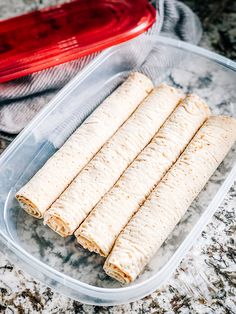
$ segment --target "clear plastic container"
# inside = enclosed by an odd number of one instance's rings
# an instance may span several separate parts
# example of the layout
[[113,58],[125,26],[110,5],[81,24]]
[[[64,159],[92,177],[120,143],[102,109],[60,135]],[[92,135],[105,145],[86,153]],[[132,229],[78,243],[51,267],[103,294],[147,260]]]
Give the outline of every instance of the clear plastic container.
[[235,89],[236,71],[235,63],[223,57],[200,48],[181,42],[166,38],[142,35],[142,36],[119,46],[111,48],[98,56],[95,60],[74,78],[27,127],[8,148],[0,158],[0,237],[1,249],[20,267],[45,284],[70,297],[85,303],[100,305],[112,305],[130,302],[149,294],[163,284],[169,277],[201,232],[215,211],[236,178],[235,153],[235,146],[230,152],[186,214],[140,276],[134,283],[127,286],[123,286],[108,277],[102,269],[104,259],[81,248],[72,237],[64,239],[43,225],[42,221],[33,218],[20,209],[14,197],[15,193],[42,165],[80,124],[89,113],[120,83],[127,77],[130,71],[139,70],[151,77],[155,84],[164,81],[181,88],[186,92],[195,92],[206,100],[214,113],[221,114],[235,115],[236,109],[236,93]]

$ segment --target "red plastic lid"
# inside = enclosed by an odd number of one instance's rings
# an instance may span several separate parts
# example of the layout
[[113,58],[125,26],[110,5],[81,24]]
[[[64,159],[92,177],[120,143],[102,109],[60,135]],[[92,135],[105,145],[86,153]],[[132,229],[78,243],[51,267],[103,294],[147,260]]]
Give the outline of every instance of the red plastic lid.
[[147,0],[138,0],[134,1],[126,0],[78,0],[30,13],[6,20],[0,22],[0,83],[13,79],[53,66],[75,59],[125,41],[134,37],[146,31],[155,21],[155,9],[149,4]]

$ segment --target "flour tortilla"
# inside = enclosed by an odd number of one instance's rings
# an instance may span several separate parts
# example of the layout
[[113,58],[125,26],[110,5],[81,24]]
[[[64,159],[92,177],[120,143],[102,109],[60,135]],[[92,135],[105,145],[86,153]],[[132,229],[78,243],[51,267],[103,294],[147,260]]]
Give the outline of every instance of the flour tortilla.
[[51,205],[67,187],[76,176],[98,151],[104,144],[129,117],[141,102],[148,94],[153,89],[153,85],[149,78],[137,72],[130,75],[127,80],[108,97],[103,102],[85,121],[72,135],[66,142],[45,164],[33,177],[30,181],[17,192],[16,197],[22,206],[28,213],[37,218],[42,218],[45,212]]
[[149,142],[180,101],[182,94],[177,90],[166,85],[161,85],[152,91],[133,114],[95,156],[79,174],[71,184],[45,214],[44,222],[55,231],[63,237],[70,235],[77,229],[93,208],[110,188],[115,184],[123,172],[140,152]]
[[152,190],[178,158],[194,135],[208,117],[210,113],[209,109],[202,99],[195,95],[188,95],[177,107],[151,141],[128,168],[114,186],[102,199],[96,206],[75,233],[78,241],[83,247],[96,252],[103,256],[108,255],[117,237],[132,216],[140,207]]
[[112,277],[124,283],[133,281],[141,272],[148,262],[172,231],[197,195],[202,189],[223,159],[236,139],[236,122],[233,118],[221,116],[216,116],[208,119],[190,143],[178,160],[150,195],[147,200],[141,208],[134,216],[118,237],[112,250],[105,263],[104,268],[105,272]]

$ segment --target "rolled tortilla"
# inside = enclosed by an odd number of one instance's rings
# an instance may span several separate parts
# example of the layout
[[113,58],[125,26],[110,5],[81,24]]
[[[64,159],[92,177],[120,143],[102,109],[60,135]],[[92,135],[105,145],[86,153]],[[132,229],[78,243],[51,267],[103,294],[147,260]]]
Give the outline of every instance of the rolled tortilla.
[[198,132],[177,161],[149,196],[147,200],[141,208],[130,221],[118,237],[113,248],[104,265],[104,269],[107,274],[121,282],[126,283],[133,281],[140,273],[180,220],[194,199],[202,189],[225,156],[236,139],[236,122],[233,118],[221,116],[216,116],[208,119]]
[[182,94],[177,90],[166,85],[162,85],[152,91],[133,114],[106,144],[102,148],[80,173],[71,184],[45,214],[44,222],[55,231],[63,237],[70,235],[75,231],[102,197],[115,183],[123,172],[127,167],[139,153],[149,142],[180,101]]
[[66,142],[44,165],[33,177],[30,181],[17,192],[16,197],[22,206],[28,213],[37,218],[42,218],[44,213],[59,196],[82,169],[91,159],[104,144],[129,117],[141,102],[148,94],[153,89],[153,85],[149,78],[137,72],[130,75],[127,80],[108,97],[101,104],[72,135]]
[[210,114],[208,106],[197,95],[189,95],[184,99],[166,121],[150,143],[139,155],[123,174],[114,186],[102,199],[96,206],[75,233],[78,241],[83,247],[96,252],[103,256],[108,255],[117,237],[128,222],[131,217],[139,208],[151,191],[178,158],[194,135]]

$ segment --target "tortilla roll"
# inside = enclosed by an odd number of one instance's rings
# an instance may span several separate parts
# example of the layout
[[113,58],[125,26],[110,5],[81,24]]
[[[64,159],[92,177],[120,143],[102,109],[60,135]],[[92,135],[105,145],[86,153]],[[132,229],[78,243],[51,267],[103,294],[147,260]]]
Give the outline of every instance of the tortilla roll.
[[104,269],[107,274],[112,277],[123,283],[128,283],[133,281],[141,272],[145,266],[169,235],[185,213],[192,202],[202,189],[223,159],[235,141],[236,139],[236,122],[233,118],[222,116],[215,116],[208,119],[197,133],[186,149],[177,161],[149,196],[147,200],[137,213],[133,217],[118,237],[113,248],[104,265]]
[[101,104],[70,137],[65,143],[44,165],[32,178],[30,181],[17,192],[16,197],[21,205],[28,213],[37,218],[42,218],[44,213],[67,187],[76,176],[98,151],[104,144],[129,117],[148,94],[153,89],[153,85],[149,78],[137,72],[130,75],[127,80],[110,95]]
[[102,197],[115,183],[119,178],[123,172],[140,152],[149,142],[180,101],[182,94],[177,90],[166,85],[162,85],[152,91],[133,114],[114,135],[102,148],[80,173],[71,184],[45,214],[44,222],[51,228],[63,237],[70,235],[75,231]]
[[75,233],[78,241],[83,247],[96,252],[103,256],[108,255],[117,237],[133,215],[145,200],[152,190],[178,158],[194,135],[208,117],[210,113],[208,106],[197,95],[188,95],[177,107],[154,137],[150,144],[145,148],[128,168],[114,186],[102,199],[96,206]]

